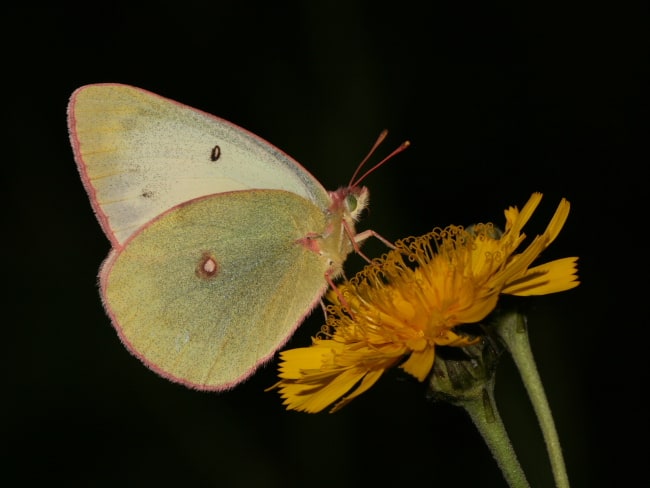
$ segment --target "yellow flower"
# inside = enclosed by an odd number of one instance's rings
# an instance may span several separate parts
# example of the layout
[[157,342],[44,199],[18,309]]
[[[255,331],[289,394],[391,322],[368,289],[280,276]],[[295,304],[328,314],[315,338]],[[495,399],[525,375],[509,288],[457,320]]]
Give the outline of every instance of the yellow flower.
[[502,234],[491,224],[478,224],[467,229],[458,226],[436,229],[424,236],[397,241],[395,249],[371,263],[352,279],[343,283],[327,295],[329,300],[327,324],[309,347],[281,352],[280,381],[268,389],[278,389],[287,409],[316,413],[337,402],[330,411],[336,411],[372,386],[387,369],[397,365],[420,381],[427,377],[434,363],[436,346],[467,346],[480,340],[453,330],[456,326],[480,322],[494,310],[500,294],[527,296],[559,292],[577,287],[577,258],[563,258],[530,268],[533,262],[556,238],[568,218],[570,204],[563,198],[543,234],[536,236],[522,252],[514,254],[526,236],[521,232],[542,199],[541,193],[534,193],[520,212],[515,206],[505,210],[505,229]]

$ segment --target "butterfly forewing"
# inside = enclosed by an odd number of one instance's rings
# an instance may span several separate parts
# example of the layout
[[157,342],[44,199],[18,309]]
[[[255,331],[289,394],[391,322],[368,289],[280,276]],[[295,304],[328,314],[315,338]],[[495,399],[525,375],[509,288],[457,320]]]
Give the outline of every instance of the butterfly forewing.
[[295,161],[267,142],[232,123],[138,88],[116,84],[101,84],[82,87],[73,94],[68,109],[68,120],[75,157],[84,182],[105,232],[115,244],[121,244],[141,226],[175,205],[206,195],[244,189],[283,189],[298,194],[326,210],[330,199],[321,184]]

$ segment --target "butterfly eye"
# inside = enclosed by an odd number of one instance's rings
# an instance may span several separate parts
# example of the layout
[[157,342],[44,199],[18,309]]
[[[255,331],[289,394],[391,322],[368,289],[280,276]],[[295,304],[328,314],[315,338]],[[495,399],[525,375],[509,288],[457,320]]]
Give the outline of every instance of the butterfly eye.
[[346,198],[345,203],[348,211],[352,213],[356,210],[358,202],[358,201],[355,195],[350,194],[346,196]]

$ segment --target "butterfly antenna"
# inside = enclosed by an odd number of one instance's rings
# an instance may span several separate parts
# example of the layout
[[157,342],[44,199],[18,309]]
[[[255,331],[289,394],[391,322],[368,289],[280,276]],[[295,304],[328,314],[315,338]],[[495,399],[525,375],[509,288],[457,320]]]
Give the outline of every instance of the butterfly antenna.
[[386,138],[388,134],[388,132],[385,128],[380,134],[368,153],[367,154],[358,166],[350,181],[350,186],[353,186],[353,182],[354,182],[357,175],[365,164],[376,150],[379,146]]
[[370,150],[366,156],[358,166],[350,181],[349,187],[353,187],[358,186],[368,175],[392,158],[403,151],[410,146],[410,141],[406,141],[393,151],[386,157],[367,171],[361,176],[357,178],[358,173],[378,147],[386,138],[388,134],[388,132],[385,128],[380,134]]

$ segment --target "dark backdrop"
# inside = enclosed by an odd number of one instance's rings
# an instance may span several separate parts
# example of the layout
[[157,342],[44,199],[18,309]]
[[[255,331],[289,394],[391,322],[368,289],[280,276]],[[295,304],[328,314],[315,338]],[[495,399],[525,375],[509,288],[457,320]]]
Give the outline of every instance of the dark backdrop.
[[[2,479],[11,487],[41,480],[72,486],[174,486],[347,487],[373,485],[506,486],[483,441],[463,411],[445,404],[427,404],[416,385],[388,377],[339,413],[311,415],[284,411],[277,394],[262,391],[277,379],[273,363],[232,392],[217,394],[194,392],[156,377],[123,348],[102,309],[95,284],[97,269],[110,248],[90,208],[69,148],[65,114],[68,97],[75,88],[92,82],[120,82],[136,85],[226,118],[258,134],[295,157],[330,190],[345,182],[382,128],[391,130],[382,154],[408,138],[413,146],[367,179],[372,203],[359,228],[371,228],[392,240],[440,226],[490,220],[502,225],[504,207],[523,204],[534,190],[546,195],[527,233],[540,233],[562,196],[573,204],[567,226],[543,258],[578,255],[582,284],[576,290],[535,300],[530,315],[531,341],[557,425],[573,487],[625,486],[625,480],[646,479],[648,411],[641,399],[647,385],[646,228],[647,163],[648,11],[642,3],[544,2],[483,2],[477,7],[454,1],[381,3],[349,0],[294,4],[235,2],[187,2],[143,11],[121,2],[6,12],[3,33],[4,125],[4,201],[5,316]],[[497,400],[533,487],[552,486],[544,449],[531,409],[511,363],[504,358],[497,376]],[[307,320],[289,345],[305,345],[322,322],[319,312]],[[365,252],[377,256],[384,248],[370,242]],[[362,265],[355,256],[346,264],[350,274]]]

